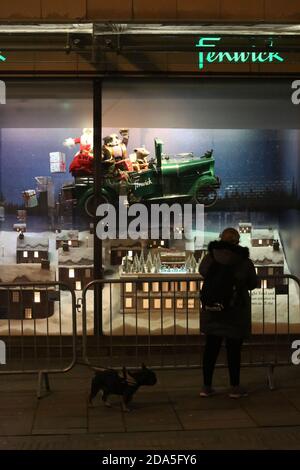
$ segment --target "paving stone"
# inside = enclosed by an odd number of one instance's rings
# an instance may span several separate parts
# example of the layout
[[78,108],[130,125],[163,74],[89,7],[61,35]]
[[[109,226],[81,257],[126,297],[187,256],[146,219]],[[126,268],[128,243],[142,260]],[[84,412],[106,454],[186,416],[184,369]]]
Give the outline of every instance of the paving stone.
[[151,431],[174,430],[183,429],[178,419],[176,414],[170,404],[166,403],[155,403],[152,405],[135,405],[131,412],[127,413],[124,413],[124,418],[126,430],[131,432],[134,431]]
[[278,391],[265,393],[260,392],[251,396],[243,402],[243,407],[255,422],[256,422],[258,426],[277,426],[300,425],[300,412],[285,398],[284,394]]
[[68,391],[60,391],[51,394],[45,398],[39,401],[32,433],[35,434],[49,434],[86,432],[87,428],[87,398],[85,393],[74,391],[71,393]]
[[194,410],[178,410],[177,413],[184,429],[208,429],[241,428],[255,427],[255,422],[250,418],[246,412],[238,408],[236,409],[226,409]]
[[21,393],[13,392],[8,393],[0,392],[0,434],[3,435],[12,435],[31,434],[36,404],[36,397],[30,392],[25,392]]

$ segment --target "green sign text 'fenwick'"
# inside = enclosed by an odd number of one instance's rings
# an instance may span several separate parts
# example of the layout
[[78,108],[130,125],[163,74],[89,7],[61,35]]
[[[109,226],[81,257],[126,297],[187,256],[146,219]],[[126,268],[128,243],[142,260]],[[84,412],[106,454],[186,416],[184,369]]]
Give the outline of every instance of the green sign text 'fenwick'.
[[[219,52],[209,51],[208,53],[205,49],[203,50],[199,50],[199,69],[202,70],[205,62],[211,63],[216,62],[222,63],[226,60],[230,62],[236,63],[241,62],[257,62],[261,63],[266,62],[283,62],[285,58],[282,58],[278,52]],[[195,47],[203,48],[213,48],[217,45],[213,43],[221,40],[221,37],[201,37]]]

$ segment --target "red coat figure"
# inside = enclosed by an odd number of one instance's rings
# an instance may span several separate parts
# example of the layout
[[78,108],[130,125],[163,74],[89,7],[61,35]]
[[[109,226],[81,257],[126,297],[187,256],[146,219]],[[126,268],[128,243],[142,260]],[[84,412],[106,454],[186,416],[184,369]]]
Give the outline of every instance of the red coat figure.
[[70,148],[77,144],[81,145],[80,146],[79,150],[75,155],[69,169],[73,176],[86,175],[93,174],[93,129],[89,128],[84,128],[83,133],[80,138],[69,138],[64,141],[64,145]]

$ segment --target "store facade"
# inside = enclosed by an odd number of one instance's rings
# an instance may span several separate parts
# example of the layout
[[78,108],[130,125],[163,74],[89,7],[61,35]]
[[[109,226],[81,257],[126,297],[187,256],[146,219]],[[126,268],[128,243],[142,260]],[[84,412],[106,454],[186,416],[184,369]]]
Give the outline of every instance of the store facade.
[[[1,109],[0,189],[1,261],[1,282],[12,282],[17,279],[37,280],[37,264],[42,274],[71,285],[79,299],[85,286],[93,279],[122,279],[123,283],[112,290],[109,286],[88,293],[88,333],[120,334],[120,329],[127,334],[174,334],[174,316],[177,334],[186,334],[188,317],[188,334],[197,334],[199,326],[199,262],[207,251],[208,244],[228,225],[239,229],[243,244],[247,244],[259,275],[274,276],[274,280],[262,285],[253,302],[253,330],[259,333],[261,326],[261,297],[269,295],[268,324],[274,323],[274,308],[282,311],[281,325],[286,324],[286,284],[275,277],[284,274],[300,275],[298,263],[300,166],[299,155],[300,139],[297,73],[300,67],[295,26],[262,25],[249,27],[233,24],[234,34],[229,34],[228,25],[199,27],[194,24],[91,24],[72,25],[48,23],[36,31],[15,30],[13,41],[3,31],[1,74],[5,99]],[[178,203],[204,204],[203,228],[196,227],[195,217],[188,228],[170,221],[170,235],[162,235],[161,228],[169,224],[162,218],[155,238],[148,224],[137,240],[130,237],[127,228],[134,218],[132,214],[126,221],[127,236],[104,240],[99,237],[104,221],[94,213],[100,203],[119,204],[119,196],[124,197],[126,209],[135,203],[144,204],[148,211],[155,203]],[[291,315],[297,328],[297,291],[291,294]],[[128,160],[127,165],[108,166],[110,148],[116,148],[112,158]],[[26,307],[24,320],[36,319],[35,309]],[[3,306],[0,318],[6,319],[9,309]],[[55,324],[55,308],[51,307],[49,316]],[[9,302],[19,302],[16,291]],[[153,277],[161,279],[160,283],[152,281]],[[8,280],[3,273],[13,274]]]

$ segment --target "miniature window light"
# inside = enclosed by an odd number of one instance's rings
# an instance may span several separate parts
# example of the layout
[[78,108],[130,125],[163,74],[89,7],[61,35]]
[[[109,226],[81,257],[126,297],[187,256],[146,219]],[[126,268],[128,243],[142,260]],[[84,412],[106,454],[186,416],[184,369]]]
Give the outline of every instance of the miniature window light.
[[75,289],[77,290],[81,290],[81,281],[76,281],[75,285]]
[[38,258],[39,256],[39,252],[38,251],[34,251],[34,258]]
[[70,268],[69,271],[69,278],[75,278],[75,270],[72,268]]
[[263,243],[263,241],[261,239],[258,241],[259,245],[262,245]]
[[154,308],[156,309],[160,309],[161,307],[161,299],[154,299]]
[[25,308],[24,313],[25,320],[26,319],[32,319],[32,309],[30,308]]
[[23,258],[28,258],[28,251],[24,251],[23,254]]
[[12,302],[17,303],[19,302],[19,293],[18,291],[14,291],[12,294]]
[[172,299],[167,299],[169,298],[165,299],[165,308],[169,309],[172,308]]
[[68,240],[68,246],[72,246],[72,240]]
[[261,283],[261,288],[263,289],[267,289],[267,280],[262,280]]
[[129,297],[125,299],[125,307],[128,308],[132,308],[133,304],[133,299],[130,297]]
[[143,307],[143,309],[149,309],[149,299],[143,299],[142,305]]
[[188,308],[190,309],[194,309],[195,307],[195,299],[193,298],[189,299],[188,300]]
[[125,291],[128,292],[132,292],[133,289],[132,284],[133,283],[126,283],[125,286]]
[[153,282],[152,285],[152,291],[155,292],[159,292],[159,282]]
[[184,303],[183,304],[183,299],[177,299],[176,302],[176,307],[179,309],[183,309]]
[[147,282],[143,282],[143,292],[149,292],[149,283]]
[[40,292],[34,292],[34,303],[40,303]]

